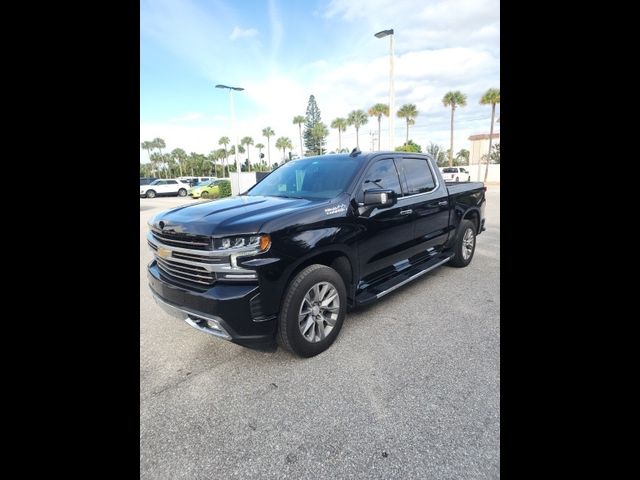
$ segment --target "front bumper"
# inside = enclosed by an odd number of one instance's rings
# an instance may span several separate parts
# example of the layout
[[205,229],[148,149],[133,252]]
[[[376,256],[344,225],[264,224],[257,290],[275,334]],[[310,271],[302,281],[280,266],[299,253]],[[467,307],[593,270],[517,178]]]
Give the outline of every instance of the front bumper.
[[272,351],[276,348],[275,339],[276,319],[260,316],[260,290],[258,284],[217,284],[205,291],[196,291],[171,283],[164,278],[155,261],[148,265],[147,274],[150,288],[156,302],[168,314],[184,321],[197,330],[246,347],[262,350]]

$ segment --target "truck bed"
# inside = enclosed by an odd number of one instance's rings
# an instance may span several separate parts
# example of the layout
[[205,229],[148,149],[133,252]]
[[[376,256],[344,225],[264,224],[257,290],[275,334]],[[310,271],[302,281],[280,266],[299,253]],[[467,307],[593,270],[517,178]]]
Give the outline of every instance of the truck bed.
[[475,190],[484,188],[484,182],[444,182],[447,188],[450,195],[455,195]]

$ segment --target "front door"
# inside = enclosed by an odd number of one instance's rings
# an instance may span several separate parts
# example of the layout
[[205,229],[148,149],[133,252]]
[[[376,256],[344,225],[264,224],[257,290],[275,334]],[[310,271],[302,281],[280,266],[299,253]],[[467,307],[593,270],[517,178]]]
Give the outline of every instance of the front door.
[[393,264],[408,258],[407,251],[410,247],[413,237],[413,230],[411,210],[406,207],[407,202],[404,198],[400,183],[396,165],[392,158],[382,158],[369,166],[364,176],[356,196],[356,201],[362,204],[365,190],[381,188],[394,190],[398,197],[398,203],[391,208],[384,208],[360,207],[360,214],[357,218],[357,222],[362,226],[361,237],[358,243],[360,264],[360,278],[366,281],[381,278],[394,272]]

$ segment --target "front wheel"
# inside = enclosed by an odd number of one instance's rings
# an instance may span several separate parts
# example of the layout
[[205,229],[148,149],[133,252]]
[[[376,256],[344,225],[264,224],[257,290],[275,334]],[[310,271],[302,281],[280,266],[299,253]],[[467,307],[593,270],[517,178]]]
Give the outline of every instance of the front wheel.
[[456,177],[455,180],[455,182],[459,182],[459,177]]
[[146,193],[146,197],[149,198],[155,198],[156,196],[156,192],[153,190],[148,190]]
[[178,196],[183,197],[187,195],[187,190],[183,188],[178,191]]
[[454,257],[448,264],[454,267],[466,267],[471,261],[475,252],[476,238],[476,230],[474,222],[464,219],[461,223],[458,235],[455,242],[454,249]]
[[209,198],[209,192],[205,191],[203,191],[200,196],[202,197],[200,198]]
[[297,274],[287,288],[278,321],[277,341],[285,349],[302,357],[312,357],[326,350],[336,339],[342,326],[346,312],[346,289],[341,276],[333,269],[324,265],[316,264],[307,267]]

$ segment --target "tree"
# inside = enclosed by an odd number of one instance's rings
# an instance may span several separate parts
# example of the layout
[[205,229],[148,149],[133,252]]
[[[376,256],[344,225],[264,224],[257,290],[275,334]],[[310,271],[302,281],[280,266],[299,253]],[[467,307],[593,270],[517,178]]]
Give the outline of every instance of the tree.
[[180,148],[176,148],[171,152],[171,156],[173,160],[178,164],[180,176],[183,176],[183,163],[185,160],[187,156],[185,151],[184,150]]
[[418,115],[419,112],[414,104],[405,104],[397,111],[397,117],[406,119],[406,140],[405,144],[409,142],[409,125],[415,124],[415,119]]
[[430,143],[425,152],[429,154],[436,160],[438,167],[442,167],[446,165],[447,161],[447,158],[442,146],[430,142]]
[[256,147],[259,151],[258,157],[259,157],[258,163],[262,162],[262,150],[264,147],[265,146],[261,143],[257,143],[256,145],[255,143],[255,149]]
[[346,119],[340,117],[335,119],[331,122],[331,128],[334,128],[338,130],[339,138],[339,145],[338,152],[339,154],[342,149],[341,144],[341,132],[345,132],[348,125],[348,124]]
[[[165,141],[161,138],[157,137],[151,141],[152,145],[152,146],[158,150],[160,155],[158,162],[163,168],[164,166],[164,158],[163,154],[162,149],[167,147],[166,146]],[[167,173],[165,173],[165,178],[168,178]]]
[[[493,146],[493,151],[490,156],[490,162],[493,164],[500,164],[500,145],[501,144],[497,143]],[[486,177],[485,180],[486,182]]]
[[406,142],[403,146],[397,147],[396,146],[395,151],[412,152],[417,153],[421,153],[422,151],[420,145],[419,145],[415,143],[411,140],[409,140],[407,144]]
[[302,132],[302,124],[305,123],[305,117],[301,115],[294,116],[293,123],[293,124],[297,124],[299,128],[300,144],[301,149],[300,152],[300,157],[302,157],[304,153],[303,147]]
[[220,138],[218,143],[219,145],[223,145],[225,155],[224,156],[226,167],[228,171],[229,166],[228,163],[228,154],[229,156],[226,146],[230,143],[230,139],[228,137],[224,136]]
[[323,151],[322,147],[325,143],[325,140],[329,133],[327,126],[321,122],[314,126],[311,132],[313,138],[314,138],[316,145],[318,145],[318,155],[322,155]]
[[389,106],[381,103],[377,103],[368,110],[368,115],[372,117],[377,117],[378,123],[378,151],[380,151],[380,145],[381,123],[381,117],[384,115],[388,117],[389,115]]
[[354,126],[356,130],[356,136],[357,146],[359,149],[359,128],[364,125],[368,122],[368,118],[366,114],[363,110],[355,110],[350,112],[347,118],[347,122],[349,126]]
[[151,160],[151,156],[152,150],[154,147],[152,142],[150,141],[145,141],[141,143],[141,148],[147,151],[149,158],[150,162]]
[[454,164],[457,166],[469,165],[469,159],[470,153],[469,151],[465,149],[461,149],[456,155]]
[[310,95],[306,111],[305,122],[304,143],[309,153],[310,152],[320,151],[325,144],[319,145],[316,144],[316,140],[312,133],[313,127],[321,122],[321,113],[319,108],[316,103],[314,95]]
[[[496,104],[500,103],[500,90],[492,88],[486,91],[480,100],[480,104],[491,104],[492,108],[491,123],[489,139],[489,151],[491,155],[491,149],[493,132],[495,112],[495,108]],[[485,183],[487,178],[488,172],[488,165],[489,161],[487,158],[487,163],[485,171],[484,179]],[[498,150],[498,164],[499,162],[499,148]]]
[[292,144],[291,140],[287,137],[279,137],[276,142],[276,148],[278,149],[282,149],[283,153],[283,161],[286,161],[286,149],[292,149]]
[[241,141],[241,145],[245,145],[248,147],[246,148],[247,154],[247,159],[248,163],[247,164],[248,171],[250,171],[250,159],[249,146],[254,144],[254,140],[249,136],[244,136]]
[[270,127],[265,127],[262,131],[262,135],[266,137],[267,138],[268,146],[268,161],[269,167],[271,167],[270,150],[270,137],[275,135],[275,134],[274,130]]
[[451,126],[450,141],[449,162],[449,166],[453,166],[453,152],[454,130],[454,114],[455,110],[458,106],[465,107],[467,98],[465,94],[464,94],[459,91],[450,91],[445,94],[442,100],[444,107],[451,107]]

